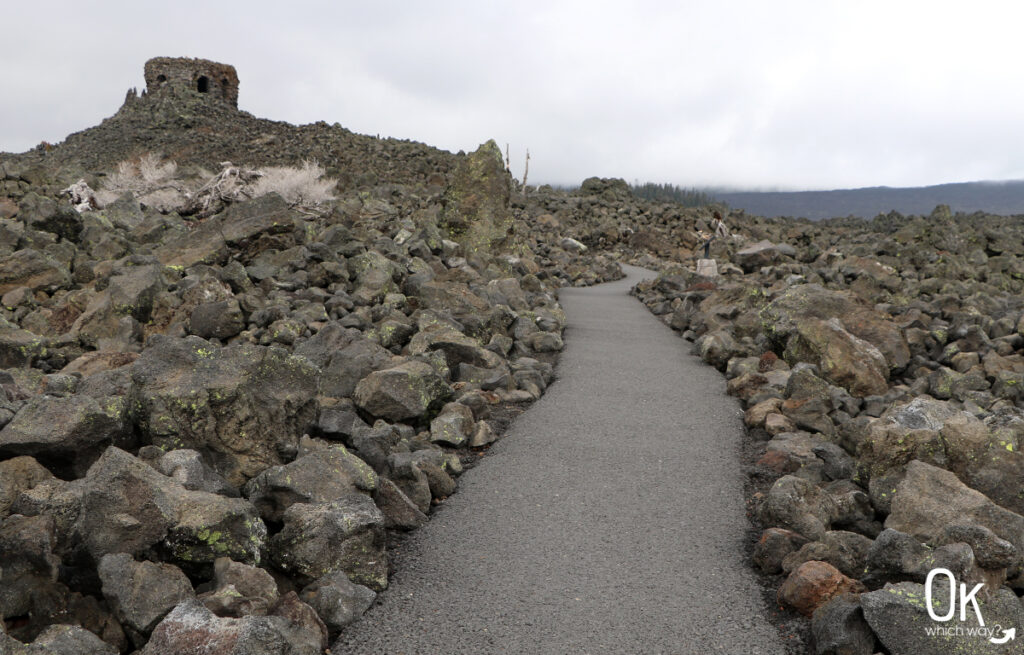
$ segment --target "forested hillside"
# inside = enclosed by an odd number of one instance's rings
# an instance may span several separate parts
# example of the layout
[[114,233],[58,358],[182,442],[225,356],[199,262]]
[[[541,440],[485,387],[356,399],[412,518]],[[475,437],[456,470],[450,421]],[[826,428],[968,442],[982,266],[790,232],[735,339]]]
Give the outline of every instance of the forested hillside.
[[1024,181],[962,183],[910,188],[877,187],[824,191],[784,192],[744,192],[708,191],[709,195],[735,209],[743,209],[752,214],[772,217],[777,216],[805,217],[812,219],[853,216],[869,218],[895,210],[906,215],[927,215],[938,205],[948,205],[953,212],[971,213],[977,211],[1000,215],[1024,214]]

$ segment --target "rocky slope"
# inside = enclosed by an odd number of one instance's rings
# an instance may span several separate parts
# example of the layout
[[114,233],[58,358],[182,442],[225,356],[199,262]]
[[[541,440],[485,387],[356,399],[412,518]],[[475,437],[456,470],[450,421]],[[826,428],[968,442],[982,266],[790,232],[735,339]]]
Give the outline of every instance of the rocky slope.
[[[500,432],[505,408],[536,399],[551,381],[565,318],[556,300],[557,286],[621,276],[617,265],[549,227],[535,233],[512,211],[514,185],[493,142],[470,155],[454,155],[417,144],[378,140],[323,125],[300,127],[264,121],[189,95],[131,98],[115,117],[56,146],[0,158],[0,575],[0,653],[81,653],[319,653],[387,587],[389,535],[418,527],[457,486],[458,475]],[[230,159],[249,166],[298,163],[315,156],[340,179],[334,198],[310,209],[273,193],[221,202],[213,212],[186,214],[145,203],[129,193],[101,207],[74,208],[61,190],[81,177],[99,188],[116,173],[118,161],[158,149],[186,169]]]
[[185,168],[203,167],[216,171],[225,160],[253,166],[292,165],[305,159],[318,161],[327,168],[330,176],[338,179],[340,192],[360,188],[368,190],[380,184],[443,185],[459,159],[456,155],[420,143],[355,134],[339,125],[322,122],[300,126],[256,117],[196,93],[177,91],[138,96],[131,90],[121,108],[101,124],[70,135],[57,146],[45,143],[26,153],[5,160],[7,167],[5,194],[14,194],[26,184],[52,193],[84,176],[92,185],[116,169],[119,162],[155,152]]
[[[1023,454],[1024,385],[1024,249],[1019,218],[950,214],[941,207],[928,217],[881,216],[872,221],[833,221],[817,224],[747,218],[732,222],[740,237],[714,247],[722,276],[698,277],[688,265],[665,266],[661,277],[634,290],[650,309],[691,342],[696,353],[727,376],[729,391],[744,403],[746,424],[762,443],[751,473],[759,489],[753,501],[764,531],[754,549],[753,564],[778,580],[778,602],[811,618],[811,653],[871,653],[883,648],[892,654],[1021,652],[1015,640],[997,646],[988,640],[1004,636],[999,630],[981,636],[925,631],[925,625],[979,627],[970,610],[966,622],[933,623],[923,604],[927,574],[942,567],[970,589],[983,583],[978,606],[987,626],[1024,626],[1022,559],[1024,552]],[[937,595],[948,598],[947,580],[940,577]]]

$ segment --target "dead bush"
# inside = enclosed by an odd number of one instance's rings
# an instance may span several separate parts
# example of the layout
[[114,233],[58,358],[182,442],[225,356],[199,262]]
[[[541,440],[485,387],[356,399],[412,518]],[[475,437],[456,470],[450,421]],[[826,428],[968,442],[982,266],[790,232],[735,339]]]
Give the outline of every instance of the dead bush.
[[190,190],[177,178],[178,168],[174,161],[163,161],[161,155],[154,153],[148,153],[136,159],[120,162],[116,172],[107,177],[101,189],[95,196],[102,207],[129,192],[141,203],[164,213],[178,210],[184,207],[190,198]]
[[338,180],[324,177],[325,171],[316,161],[304,161],[300,168],[290,167],[266,167],[261,170],[262,175],[253,186],[252,193],[254,198],[273,192],[277,193],[291,204],[313,209],[336,198],[332,194]]
[[231,203],[278,192],[290,205],[316,212],[322,205],[335,199],[333,193],[338,180],[324,177],[325,170],[315,161],[304,161],[300,167],[272,166],[261,168],[249,168],[226,162],[221,163],[221,171],[215,174],[201,173],[204,183],[189,185],[179,178],[177,165],[172,161],[163,161],[160,155],[151,153],[119,164],[117,172],[110,175],[96,197],[100,207],[109,204],[125,193],[132,193],[138,201],[163,213],[177,211],[183,215],[201,218],[218,213]]

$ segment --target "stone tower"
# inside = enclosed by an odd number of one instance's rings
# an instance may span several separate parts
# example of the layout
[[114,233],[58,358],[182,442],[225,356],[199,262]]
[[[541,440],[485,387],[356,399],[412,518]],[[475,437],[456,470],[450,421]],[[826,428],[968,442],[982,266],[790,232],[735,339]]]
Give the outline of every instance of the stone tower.
[[239,79],[233,66],[202,59],[161,57],[149,59],[145,64],[144,73],[146,85],[146,95],[151,97],[167,93],[177,95],[185,93],[197,94],[212,101],[225,103],[231,107],[237,109]]

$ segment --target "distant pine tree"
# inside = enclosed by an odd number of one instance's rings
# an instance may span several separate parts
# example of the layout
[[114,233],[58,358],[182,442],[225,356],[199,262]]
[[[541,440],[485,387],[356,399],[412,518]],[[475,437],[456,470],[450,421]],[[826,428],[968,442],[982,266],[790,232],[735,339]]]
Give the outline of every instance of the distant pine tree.
[[646,200],[660,202],[675,202],[687,207],[704,207],[715,203],[716,199],[705,192],[694,188],[685,188],[666,183],[660,184],[648,182],[643,184],[636,183],[630,185],[631,192],[637,197]]

